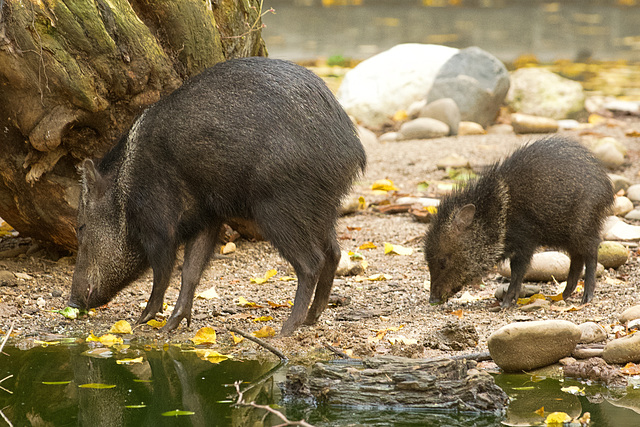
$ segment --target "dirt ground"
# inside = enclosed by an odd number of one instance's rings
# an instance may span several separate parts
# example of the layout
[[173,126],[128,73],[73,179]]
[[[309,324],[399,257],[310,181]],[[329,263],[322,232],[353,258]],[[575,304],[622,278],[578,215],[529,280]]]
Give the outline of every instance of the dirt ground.
[[[574,322],[595,321],[606,327],[618,325],[617,316],[627,307],[640,303],[638,254],[634,247],[630,261],[616,271],[606,271],[598,281],[594,302],[574,311],[548,310],[525,312],[518,308],[496,311],[495,289],[507,280],[493,272],[479,289],[464,289],[478,300],[464,302],[456,298],[441,306],[429,305],[428,274],[421,241],[428,225],[415,221],[409,213],[381,214],[370,208],[341,218],[337,224],[342,249],[361,253],[369,264],[363,276],[336,277],[333,293],[347,299],[346,304],[327,307],[317,326],[302,326],[291,338],[269,338],[270,343],[295,360],[326,356],[325,343],[358,356],[386,354],[420,357],[487,351],[486,340],[493,331],[515,320],[567,319]],[[29,254],[0,260],[0,269],[19,274],[15,279],[0,283],[0,330],[6,332],[13,323],[13,343],[27,347],[35,340],[53,339],[60,335],[84,338],[92,331],[97,335],[106,333],[114,322],[125,319],[134,325],[151,290],[151,274],[147,275],[123,291],[110,303],[84,319],[70,320],[50,311],[67,307],[75,259],[38,246],[28,238],[4,237],[0,242],[0,251],[27,245]],[[203,291],[215,286],[219,298],[194,300],[192,325],[188,328],[185,321],[174,333],[161,333],[146,325],[135,328],[131,341],[185,343],[201,327],[210,326],[219,330],[218,346],[224,351],[248,355],[266,351],[246,340],[234,348],[224,328],[231,325],[250,332],[268,324],[278,331],[290,311],[287,307],[271,308],[267,302],[283,303],[293,299],[297,282],[279,280],[285,276],[293,276],[292,269],[267,242],[255,242],[239,239],[235,253],[217,256],[206,270],[198,290]],[[435,181],[448,181],[446,173],[435,166],[437,160],[454,152],[468,158],[475,171],[507,154],[517,145],[539,138],[535,135],[481,135],[367,145],[369,167],[364,177],[354,186],[353,197],[363,196],[368,203],[394,198],[386,195],[373,195],[370,189],[372,182],[385,178],[392,179],[401,194],[434,196]],[[582,139],[613,136],[627,145],[629,160],[624,168],[614,172],[624,175],[634,183],[640,182],[640,138],[625,135],[640,130],[640,119],[623,118],[588,129],[565,132]],[[439,333],[447,324],[449,329],[466,331],[466,344],[446,347]],[[170,306],[176,302],[180,284],[178,264],[165,300]],[[413,248],[412,255],[384,255],[384,242]],[[277,269],[277,275],[262,284],[251,283],[250,279],[264,276],[270,269]],[[558,285],[546,282],[541,288],[545,294],[558,293]],[[264,307],[248,308],[237,305],[240,297]],[[432,183],[426,193],[419,193],[418,184],[424,180]],[[358,250],[364,242],[373,242],[378,248]],[[383,273],[388,280],[372,281],[367,278]],[[374,340],[378,330],[390,329],[382,339]],[[273,321],[253,322],[259,316],[273,316]],[[580,295],[575,295],[567,304],[580,305]],[[400,336],[416,342],[390,342]]]

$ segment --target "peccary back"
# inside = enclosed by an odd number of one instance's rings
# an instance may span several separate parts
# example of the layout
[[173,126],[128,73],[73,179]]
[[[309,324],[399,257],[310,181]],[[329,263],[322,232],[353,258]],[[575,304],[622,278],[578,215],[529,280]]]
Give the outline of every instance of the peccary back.
[[[154,284],[149,302],[139,321],[146,322],[160,310],[179,244],[185,243],[185,258],[182,275],[182,286],[176,307],[165,328],[174,329],[184,317],[190,322],[192,301],[195,288],[215,246],[218,232],[225,219],[238,218],[254,220],[263,234],[295,268],[299,282],[294,308],[282,331],[288,335],[306,318],[308,323],[315,322],[326,305],[339,257],[335,226],[341,199],[349,190],[353,180],[365,167],[365,153],[352,123],[322,80],[306,69],[286,61],[263,58],[247,58],[220,63],[187,81],[182,87],[145,110],[112,150],[95,165],[90,159],[83,163],[83,185],[78,218],[78,237],[79,247],[70,303],[82,307],[93,307],[106,303],[150,266],[153,270]],[[316,294],[312,308],[306,313],[315,288]]]
[[465,285],[478,281],[499,261],[508,258],[511,264],[511,283],[501,305],[508,306],[517,298],[524,275],[536,248],[546,246],[565,250],[571,258],[569,277],[563,296],[569,298],[586,264],[583,304],[593,299],[598,248],[603,221],[610,211],[614,198],[612,185],[604,169],[585,147],[573,140],[558,136],[552,136],[521,147],[505,160],[490,167],[478,178],[443,198],[425,239],[425,253],[431,276],[430,301],[434,303],[445,301]]

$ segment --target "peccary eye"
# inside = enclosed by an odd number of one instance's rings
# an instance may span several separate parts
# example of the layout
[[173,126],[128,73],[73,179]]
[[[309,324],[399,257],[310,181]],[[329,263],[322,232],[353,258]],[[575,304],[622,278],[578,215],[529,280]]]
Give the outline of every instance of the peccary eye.
[[444,270],[446,267],[446,258],[441,258],[437,261],[439,261],[439,266],[441,270]]
[[85,228],[85,224],[83,224],[79,226],[76,231],[77,236],[81,236],[80,235],[83,231]]

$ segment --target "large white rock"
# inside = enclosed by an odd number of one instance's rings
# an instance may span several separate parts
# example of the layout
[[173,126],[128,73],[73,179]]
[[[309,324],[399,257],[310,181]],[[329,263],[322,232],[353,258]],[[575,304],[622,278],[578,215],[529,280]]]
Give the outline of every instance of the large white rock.
[[491,334],[487,341],[488,348],[492,358],[499,367],[508,372],[515,372],[537,368],[550,365],[571,354],[582,335],[580,328],[571,322],[564,320],[548,320],[517,323],[512,323],[501,328]]
[[640,226],[628,224],[618,217],[614,216],[609,216],[605,221],[603,228],[603,236],[604,240],[608,240],[631,241],[640,240]]
[[422,44],[401,44],[361,62],[347,73],[337,93],[337,98],[348,113],[366,126],[373,127],[379,126],[399,110],[406,110],[414,102],[424,99],[429,91],[441,66],[457,53],[458,49],[438,45]]
[[510,107],[517,112],[543,117],[553,118],[557,120],[566,118],[584,109],[585,96],[581,84],[575,81],[564,78],[547,70],[534,68],[523,68],[511,73],[511,85],[506,100]]
[[[546,251],[544,252],[535,253],[524,277],[524,281],[550,281],[555,278],[558,281],[563,281],[567,279],[570,265],[570,258],[564,253],[556,251]],[[508,260],[498,265],[498,272],[505,277],[510,277],[511,273],[510,264]]]

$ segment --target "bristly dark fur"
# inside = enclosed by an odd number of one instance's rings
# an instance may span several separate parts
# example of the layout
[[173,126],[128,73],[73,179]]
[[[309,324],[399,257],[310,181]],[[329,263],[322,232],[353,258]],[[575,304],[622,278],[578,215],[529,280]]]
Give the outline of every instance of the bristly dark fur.
[[[148,321],[160,310],[179,244],[185,243],[185,258],[180,296],[166,329],[174,329],[183,318],[190,322],[192,300],[195,288],[215,246],[218,231],[225,220],[236,217],[254,220],[263,234],[295,268],[299,282],[292,314],[283,327],[283,333],[290,334],[305,318],[309,324],[315,322],[326,305],[340,253],[335,234],[335,224],[342,197],[349,191],[353,180],[365,167],[366,157],[352,122],[322,80],[306,69],[286,61],[263,58],[247,58],[220,63],[188,81],[180,88],[144,111],[131,128],[96,166],[91,160],[84,163],[83,186],[78,223],[79,253],[73,280],[71,303],[83,307],[104,304],[149,266],[154,270],[154,284],[152,294],[140,321]],[[315,298],[312,307],[306,312],[315,288]]]
[[545,246],[565,250],[571,257],[571,268],[564,296],[569,297],[573,291],[584,266],[586,265],[584,303],[592,299],[595,286],[595,269],[602,225],[613,203],[614,197],[612,185],[604,169],[588,150],[576,141],[558,136],[552,136],[521,147],[506,159],[491,166],[478,178],[443,198],[425,239],[425,253],[431,276],[431,302],[445,301],[464,286],[478,280],[501,259],[510,259],[512,272],[511,283],[502,305],[510,305],[519,293],[521,282],[533,254],[538,247]]

